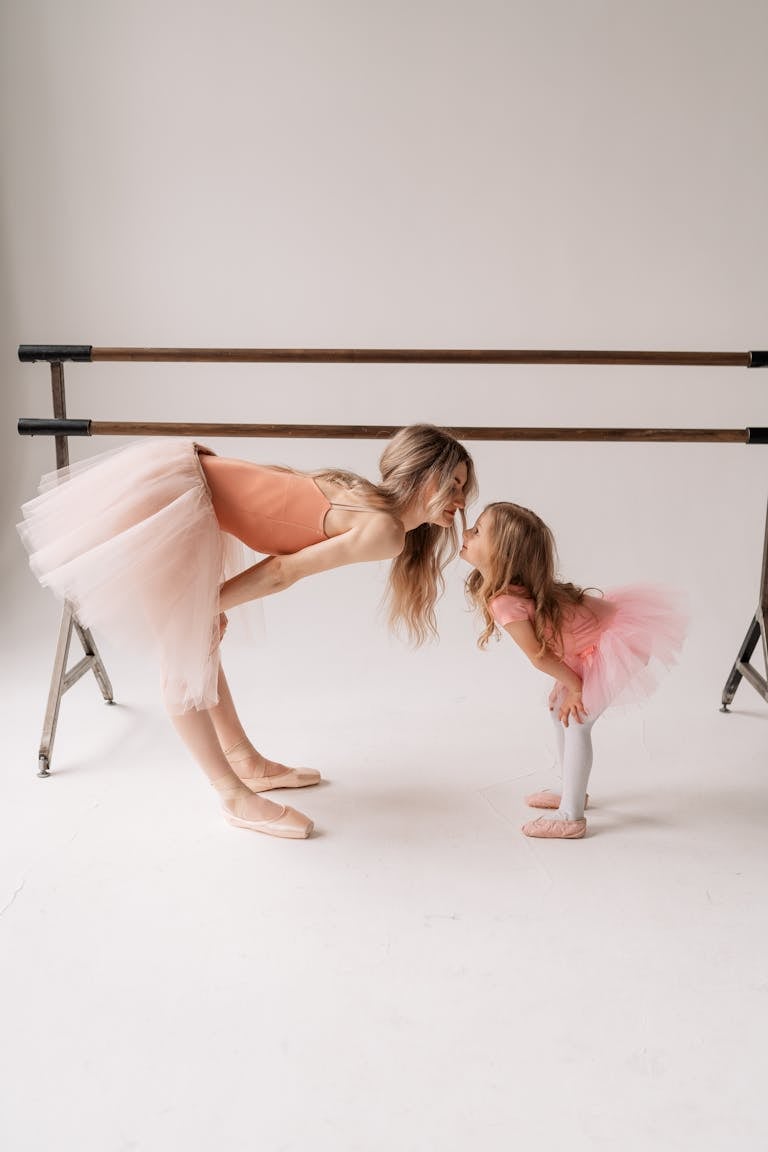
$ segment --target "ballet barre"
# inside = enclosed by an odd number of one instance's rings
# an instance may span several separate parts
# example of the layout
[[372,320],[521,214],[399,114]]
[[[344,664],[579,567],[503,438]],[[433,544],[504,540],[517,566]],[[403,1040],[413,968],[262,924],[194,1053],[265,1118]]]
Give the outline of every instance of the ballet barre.
[[[45,362],[50,364],[53,418],[21,418],[18,423],[19,435],[55,437],[56,468],[69,465],[68,437],[115,436],[188,436],[333,439],[389,439],[400,425],[375,425],[102,421],[67,417],[63,363],[127,362],[144,363],[438,364],[449,365],[545,365],[768,368],[768,350],[737,352],[465,349],[207,348],[96,347],[91,345],[25,344],[18,347],[19,360],[26,363]],[[445,428],[458,439],[474,441],[768,444],[768,427],[721,428],[575,428],[466,426]],[[62,694],[88,671],[93,671],[105,702],[114,703],[111,682],[90,631],[82,626],[69,603],[64,605],[38,759],[38,776],[48,777]],[[768,701],[768,514],[766,519],[759,604],[722,692],[721,711],[726,712],[743,677]],[[69,648],[73,630],[77,634],[85,653],[82,659],[67,672]],[[760,641],[767,675],[761,675],[749,661]]]
[[[21,418],[18,422],[19,435],[47,435],[73,437],[108,436],[197,436],[262,438],[358,439],[388,439],[400,429],[399,425],[325,425],[186,422],[153,422],[99,421],[88,419],[51,419]],[[748,427],[744,429],[674,428],[613,428],[444,426],[446,431],[459,440],[478,441],[528,441],[710,443],[768,444],[768,427]]]
[[593,365],[764,367],[768,366],[768,351],[726,352],[550,350],[426,349],[341,349],[319,348],[308,349],[222,348],[176,348],[96,347],[89,345],[19,345],[18,355],[21,362],[122,362],[274,363],[493,364],[572,364]]

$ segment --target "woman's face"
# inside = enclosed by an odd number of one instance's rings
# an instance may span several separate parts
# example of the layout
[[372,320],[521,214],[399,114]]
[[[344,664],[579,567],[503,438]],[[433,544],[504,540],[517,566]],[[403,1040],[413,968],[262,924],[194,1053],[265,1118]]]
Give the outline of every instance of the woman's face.
[[[468,469],[466,463],[461,462],[454,469],[451,492],[444,504],[433,512],[425,512],[427,522],[443,528],[449,528],[453,526],[456,511],[465,506],[465,492],[468,479]],[[435,497],[441,487],[440,480],[436,477],[425,484],[423,500],[426,509]]]

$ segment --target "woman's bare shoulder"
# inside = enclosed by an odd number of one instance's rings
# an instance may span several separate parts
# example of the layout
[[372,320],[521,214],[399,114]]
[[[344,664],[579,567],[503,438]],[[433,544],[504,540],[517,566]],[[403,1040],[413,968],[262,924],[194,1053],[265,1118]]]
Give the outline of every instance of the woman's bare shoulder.
[[373,510],[365,514],[365,523],[361,528],[371,540],[375,538],[382,547],[387,550],[387,554],[394,557],[402,551],[404,545],[406,533],[402,522],[391,513],[385,511]]

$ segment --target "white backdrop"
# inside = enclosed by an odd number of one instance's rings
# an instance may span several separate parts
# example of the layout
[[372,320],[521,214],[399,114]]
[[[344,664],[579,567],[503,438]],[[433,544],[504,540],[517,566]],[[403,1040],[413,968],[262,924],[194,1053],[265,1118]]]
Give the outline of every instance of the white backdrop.
[[[224,650],[247,730],[268,756],[318,767],[330,782],[297,798],[318,828],[306,845],[232,832],[161,711],[153,675],[132,655],[102,647],[121,707],[104,709],[90,676],[64,699],[50,782],[33,777],[58,619],[57,607],[31,578],[12,524],[54,456],[52,442],[17,438],[16,417],[51,412],[48,368],[16,363],[17,344],[738,349],[766,347],[767,7],[763,0],[16,0],[0,0],[1,219],[0,302],[0,487],[2,804],[0,808],[0,996],[3,1147],[87,1152],[312,1149],[316,1152],[458,1152],[566,1145],[575,1152],[766,1147],[761,1069],[765,1034],[765,703],[745,684],[730,718],[717,714],[721,688],[756,605],[768,481],[768,446],[472,444],[484,501],[509,497],[537,509],[554,527],[565,577],[601,586],[658,579],[688,591],[693,624],[680,666],[645,710],[601,719],[585,840],[561,847],[519,835],[528,789],[552,785],[546,686],[509,642],[478,653],[456,563],[440,611],[442,642],[415,653],[387,635],[377,611],[386,569],[374,564],[324,574],[264,603],[266,635],[249,642],[234,619]],[[626,368],[146,366],[67,365],[69,413],[90,418],[389,423],[768,426],[767,371]],[[375,442],[219,441],[220,450],[306,468],[332,463],[376,475]],[[114,442],[72,441],[74,460]]]
[[[57,611],[30,578],[12,527],[18,505],[53,459],[52,441],[17,439],[15,418],[50,412],[48,369],[15,363],[20,341],[147,345],[658,348],[744,350],[766,345],[766,84],[762,58],[768,12],[760,2],[489,2],[192,2],[7,0],[3,7],[3,341],[2,559],[8,638],[35,637],[43,665],[53,644]],[[507,497],[536,508],[556,531],[565,577],[604,587],[637,579],[662,580],[688,588],[694,620],[678,690],[685,684],[709,707],[715,700],[756,604],[765,504],[768,448],[742,446],[475,444],[482,501]],[[628,368],[71,365],[66,370],[70,415],[88,417],[391,423],[743,426],[768,423],[764,371]],[[476,654],[457,564],[441,609],[442,646],[414,656],[386,638],[375,610],[385,574],[376,565],[319,577],[266,605],[270,659],[288,651],[293,674],[316,684],[363,669],[386,696],[404,676],[447,692],[463,680],[469,703],[542,690],[506,647]],[[332,462],[375,476],[379,446],[371,442],[211,442],[220,451],[309,468]],[[72,441],[73,459],[115,442]]]

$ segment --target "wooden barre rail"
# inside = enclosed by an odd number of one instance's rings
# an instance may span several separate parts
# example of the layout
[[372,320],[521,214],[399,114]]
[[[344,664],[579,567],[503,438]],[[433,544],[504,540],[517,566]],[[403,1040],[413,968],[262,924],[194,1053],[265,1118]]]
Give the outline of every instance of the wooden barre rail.
[[[161,422],[100,421],[70,418],[61,420],[22,418],[17,425],[20,435],[89,436],[184,436],[337,439],[388,439],[399,430],[400,425],[346,425]],[[714,443],[768,444],[768,427],[750,427],[745,429],[603,428],[566,428],[453,426],[445,429],[459,440],[484,441],[530,441]]]
[[724,352],[657,351],[528,350],[452,349],[222,348],[157,348],[95,347],[91,345],[19,345],[18,354],[20,361],[76,362],[117,361],[150,362],[257,362],[266,363],[499,364],[553,364],[679,366],[712,367],[768,367],[768,351]]
[[[388,349],[126,348],[81,345],[19,345],[18,356],[22,362],[46,361],[50,366],[54,420],[61,421],[67,418],[64,382],[64,362],[122,361],[159,362],[212,362],[377,363],[606,365],[768,367],[768,351],[722,352],[542,350]],[[263,425],[188,423],[145,423],[80,421],[44,430],[40,421],[21,420],[18,432],[29,435],[55,435],[57,468],[68,465],[68,435],[176,435],[331,438],[386,438],[396,429],[385,426],[343,425]],[[765,428],[729,429],[643,429],[455,428],[453,434],[464,439],[483,440],[667,442],[698,442],[767,443]]]

